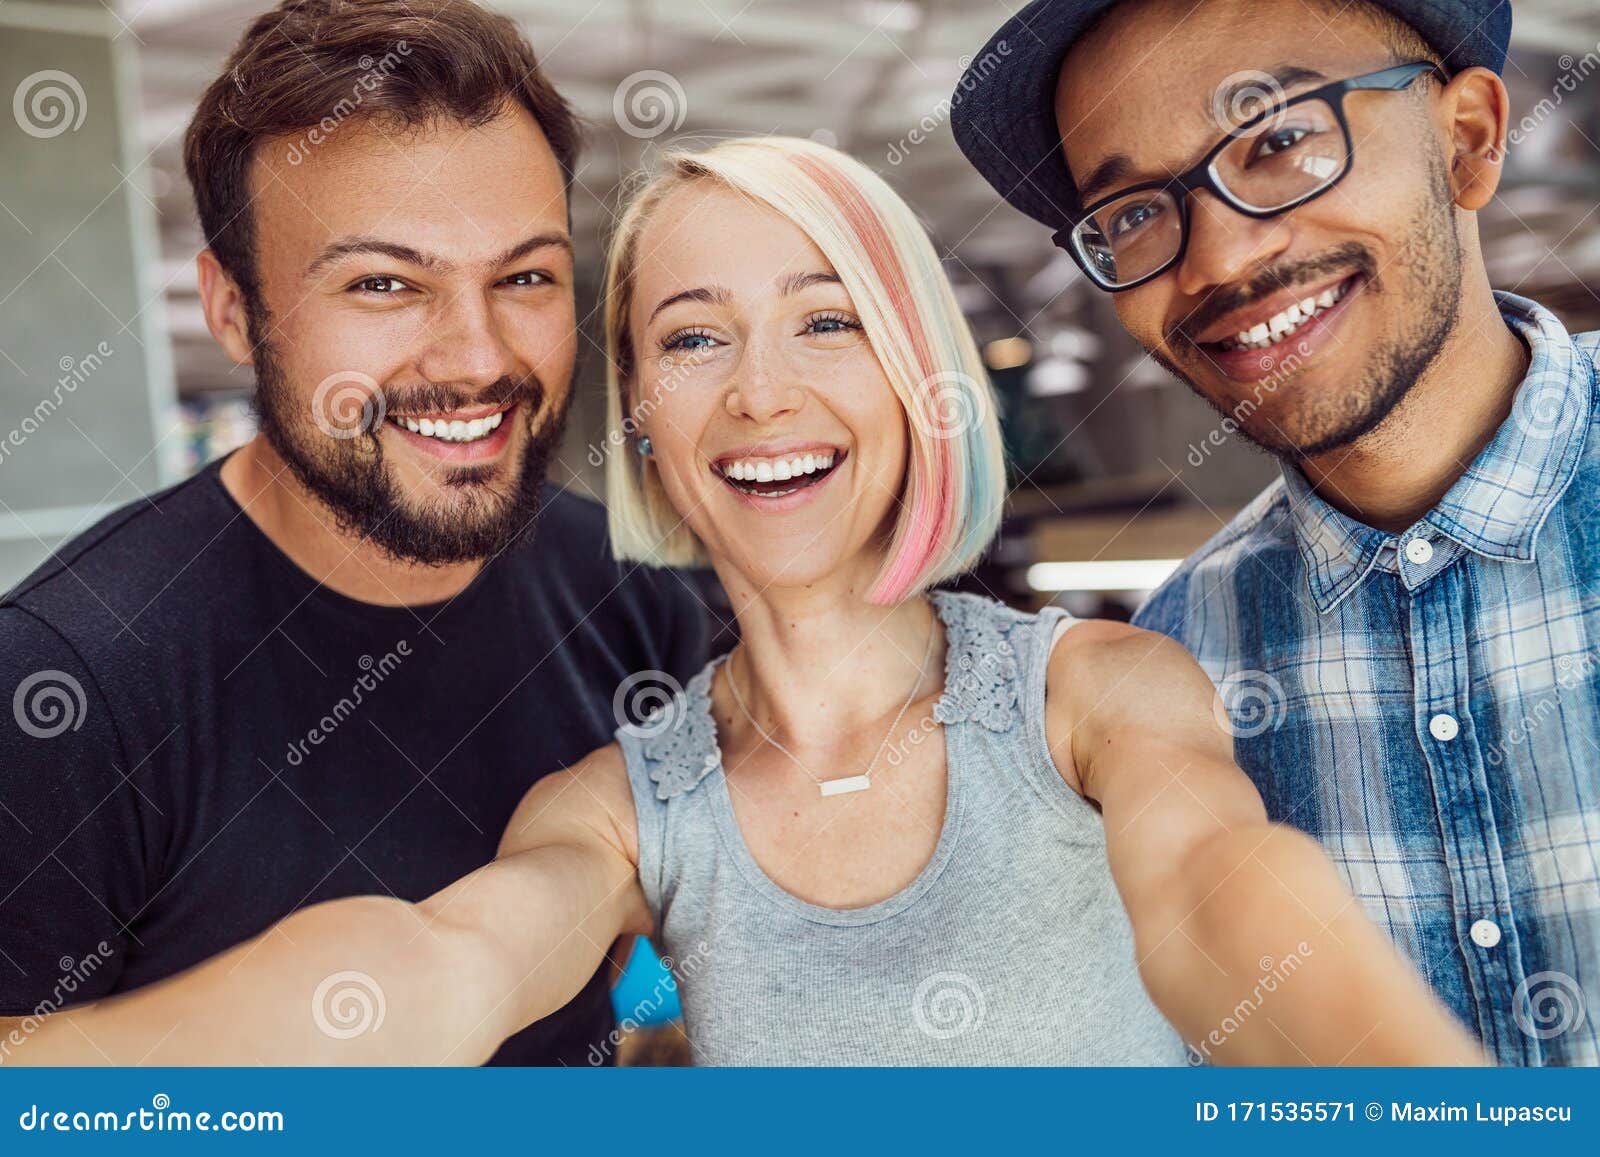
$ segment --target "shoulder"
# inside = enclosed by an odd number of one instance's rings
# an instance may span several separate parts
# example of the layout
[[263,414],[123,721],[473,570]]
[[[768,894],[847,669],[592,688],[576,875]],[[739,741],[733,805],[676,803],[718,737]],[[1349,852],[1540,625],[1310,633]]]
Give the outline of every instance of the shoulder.
[[605,508],[598,502],[547,482],[537,527],[522,543],[520,553],[525,563],[592,599],[619,598],[636,612],[648,615],[655,630],[660,628],[661,615],[683,613],[698,617],[701,608],[694,589],[676,570],[616,559],[611,549]]
[[1243,559],[1267,555],[1282,548],[1294,549],[1288,493],[1281,476],[1271,483],[1180,565],[1145,601],[1133,618],[1133,624],[1180,639],[1194,603],[1232,590],[1225,577],[1237,570]]
[[1066,631],[1050,656],[1047,677],[1046,733],[1059,770],[1075,790],[1082,790],[1077,771],[1085,754],[1116,735],[1133,733],[1144,737],[1191,734],[1223,756],[1224,736],[1215,719],[1216,688],[1191,654],[1178,641],[1157,632],[1111,621],[1085,619]]
[[1156,725],[1176,711],[1210,710],[1216,688],[1188,650],[1167,635],[1128,624],[1101,620],[1087,620],[1075,624],[1062,638],[1051,655],[1048,671],[1049,698],[1074,708],[1075,722],[1080,726],[1092,723],[1101,730],[1130,723],[1149,722]]
[[0,598],[0,607],[17,606],[58,627],[87,625],[92,631],[108,628],[115,634],[159,595],[175,586],[209,581],[223,551],[220,540],[232,521],[213,466],[185,481],[122,506],[58,548],[30,574]]
[[638,864],[638,826],[624,757],[619,745],[613,742],[597,749],[569,767],[541,778],[526,792],[503,833],[499,854],[503,856],[555,839],[596,840],[626,856],[630,863]]

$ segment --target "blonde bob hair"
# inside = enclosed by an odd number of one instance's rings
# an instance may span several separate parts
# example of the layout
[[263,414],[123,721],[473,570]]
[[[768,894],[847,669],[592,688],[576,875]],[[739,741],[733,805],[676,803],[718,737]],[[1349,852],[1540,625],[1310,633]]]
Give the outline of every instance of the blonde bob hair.
[[705,565],[705,548],[670,504],[651,461],[621,448],[630,445],[654,407],[633,397],[637,359],[628,327],[640,236],[655,208],[670,191],[690,182],[712,180],[769,206],[799,227],[827,258],[848,293],[872,348],[906,413],[910,445],[907,471],[885,561],[867,597],[878,604],[899,602],[975,565],[998,529],[1005,488],[1005,465],[994,396],[975,343],[924,228],[906,203],[872,170],[837,150],[795,137],[729,139],[700,151],[670,151],[656,174],[636,192],[619,221],[608,252],[603,314],[608,348],[607,506],[612,547],[617,557],[670,567]]

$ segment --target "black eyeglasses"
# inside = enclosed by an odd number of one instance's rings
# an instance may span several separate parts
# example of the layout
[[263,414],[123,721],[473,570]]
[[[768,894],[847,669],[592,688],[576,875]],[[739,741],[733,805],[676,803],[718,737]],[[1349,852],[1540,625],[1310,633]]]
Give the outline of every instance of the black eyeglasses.
[[1227,134],[1197,165],[1179,176],[1145,183],[1111,195],[1086,208],[1076,223],[1054,233],[1055,243],[1069,252],[1097,287],[1116,293],[1149,282],[1182,260],[1190,234],[1188,195],[1203,188],[1246,217],[1265,219],[1293,209],[1331,190],[1352,168],[1353,145],[1344,107],[1345,94],[1359,90],[1401,91],[1429,73],[1448,78],[1431,62],[1415,62],[1331,83],[1282,102],[1246,120]]

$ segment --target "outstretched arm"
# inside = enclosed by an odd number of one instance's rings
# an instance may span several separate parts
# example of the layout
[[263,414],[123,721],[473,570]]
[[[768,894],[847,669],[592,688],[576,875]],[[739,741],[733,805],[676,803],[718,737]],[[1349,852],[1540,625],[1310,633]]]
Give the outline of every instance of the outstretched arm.
[[1220,1063],[1349,1065],[1482,1064],[1485,1055],[1352,896],[1318,842],[1293,828],[1268,821],[1258,792],[1233,759],[1231,737],[1214,713],[1215,689],[1191,656],[1171,639],[1118,624],[1091,622],[1067,631],[1051,660],[1048,730],[1057,765],[1070,784],[1103,809],[1112,874],[1131,917],[1140,972],[1158,1007],[1200,1053]]
[[23,1064],[474,1064],[488,1059],[504,1038],[559,1008],[582,989],[620,933],[649,931],[649,915],[637,882],[629,824],[632,807],[619,753],[607,747],[569,770],[544,778],[525,797],[504,835],[498,859],[417,904],[380,896],[350,897],[299,910],[250,941],[154,985],[47,1017],[11,1056]]

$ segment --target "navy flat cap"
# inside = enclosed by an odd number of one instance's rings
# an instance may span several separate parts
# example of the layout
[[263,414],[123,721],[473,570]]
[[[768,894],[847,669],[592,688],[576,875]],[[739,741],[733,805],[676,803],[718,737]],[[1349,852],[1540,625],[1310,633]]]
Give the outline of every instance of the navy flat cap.
[[[1070,223],[1080,207],[1063,155],[1053,104],[1060,68],[1070,46],[1119,0],[1034,0],[999,28],[965,71],[951,100],[952,129],[959,147],[974,166],[1008,202],[1053,229]],[[1436,50],[1451,73],[1481,65],[1499,73],[1504,66],[1512,23],[1510,0],[1376,0],[1411,26]]]

